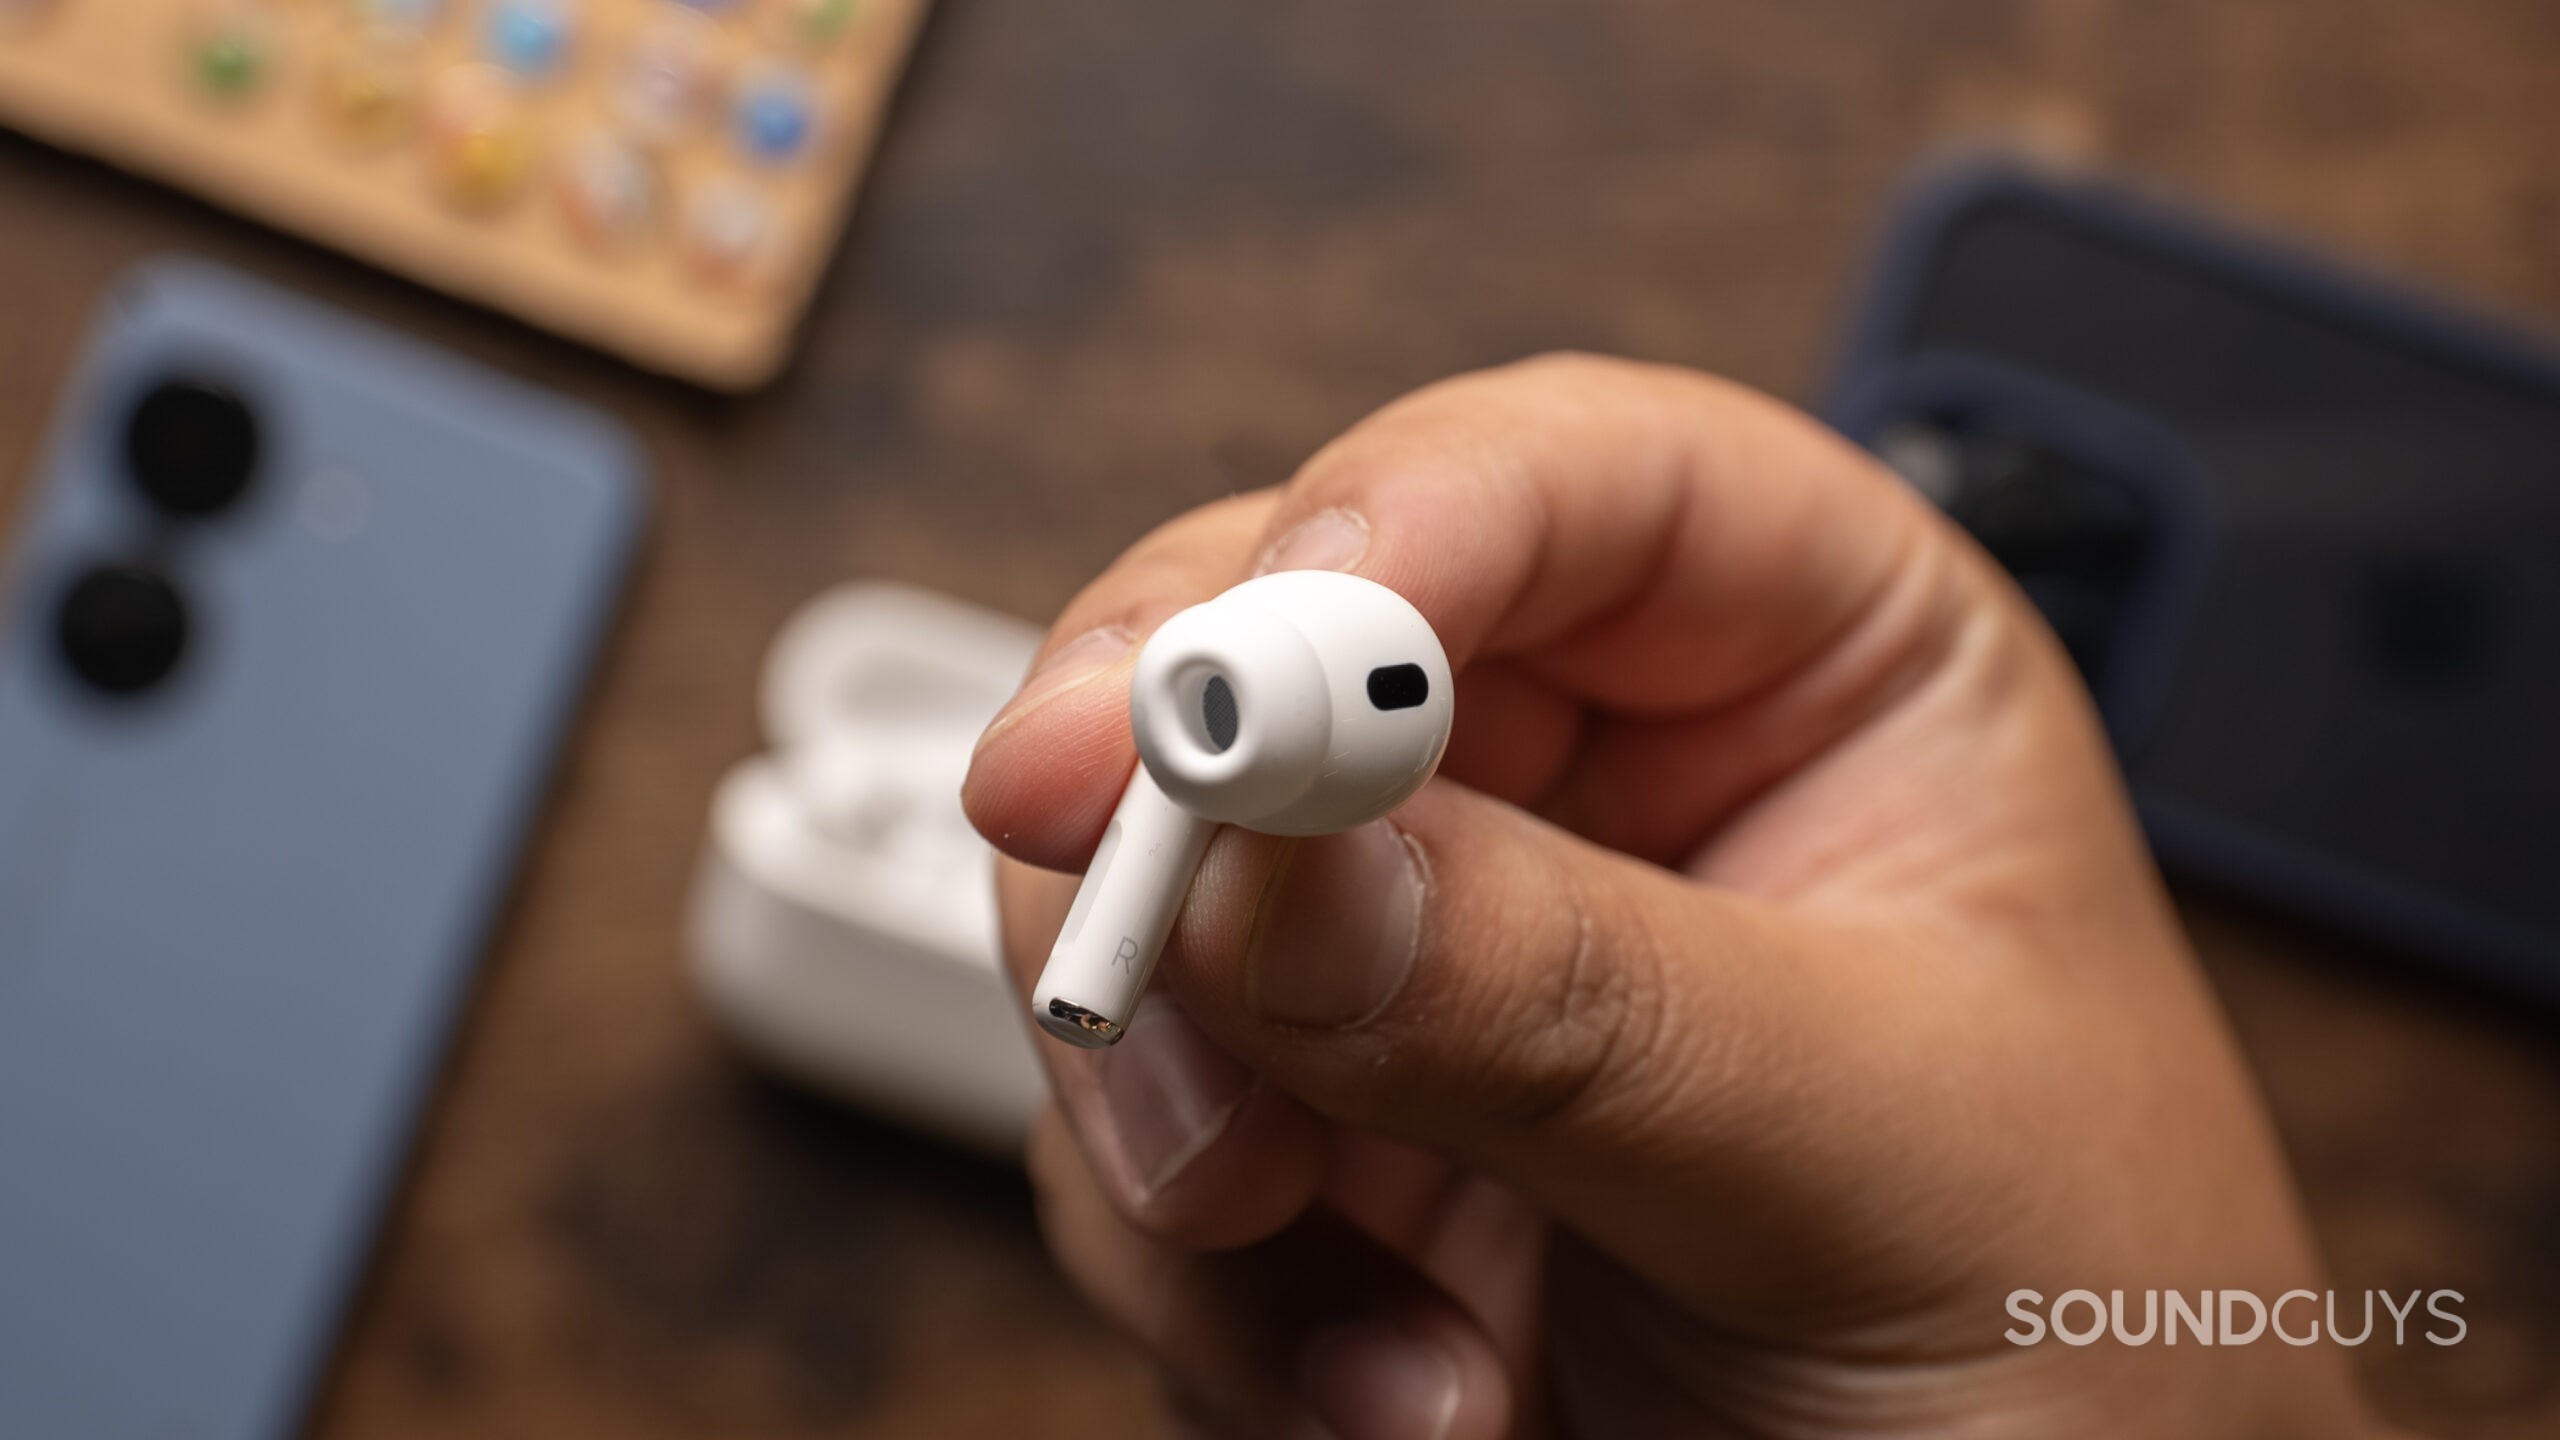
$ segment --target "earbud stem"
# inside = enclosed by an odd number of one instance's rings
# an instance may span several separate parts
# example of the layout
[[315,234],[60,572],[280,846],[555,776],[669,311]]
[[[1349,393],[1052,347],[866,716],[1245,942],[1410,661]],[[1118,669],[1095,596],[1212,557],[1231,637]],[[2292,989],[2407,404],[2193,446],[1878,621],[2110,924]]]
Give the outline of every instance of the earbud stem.
[[1216,824],[1175,805],[1141,765],[1136,767],[1084,878],[1033,994],[1034,1019],[1049,1033],[1083,1048],[1100,1048],[1118,1042],[1133,1016]]

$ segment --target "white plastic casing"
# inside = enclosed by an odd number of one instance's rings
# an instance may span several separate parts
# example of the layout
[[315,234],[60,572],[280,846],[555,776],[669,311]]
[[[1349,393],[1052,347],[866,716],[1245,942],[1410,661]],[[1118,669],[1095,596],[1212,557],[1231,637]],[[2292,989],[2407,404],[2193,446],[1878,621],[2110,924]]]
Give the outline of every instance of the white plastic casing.
[[765,660],[760,710],[772,752],[737,765],[717,789],[689,918],[694,981],[712,1011],[750,1051],[794,1076],[863,1106],[992,1153],[1016,1154],[1045,1089],[998,959],[990,849],[969,829],[957,798],[975,736],[1017,685],[1038,640],[1033,626],[926,592],[888,584],[856,584],[820,595],[789,620]]
[[1089,1049],[1117,1043],[1152,973],[1215,825],[1168,800],[1143,765],[1136,768],[1082,882],[1034,990],[1032,1014],[1043,1030]]
[[1290,571],[1257,578],[1169,618],[1140,650],[1131,685],[1131,720],[1140,758],[1034,992],[1033,1019],[1053,1035],[1090,1048],[1115,1043],[1132,1017],[1213,829],[1220,822],[1289,837],[1333,833],[1381,818],[1427,782],[1445,750],[1453,709],[1452,681],[1444,651],[1426,620],[1402,597],[1375,582],[1330,571]]

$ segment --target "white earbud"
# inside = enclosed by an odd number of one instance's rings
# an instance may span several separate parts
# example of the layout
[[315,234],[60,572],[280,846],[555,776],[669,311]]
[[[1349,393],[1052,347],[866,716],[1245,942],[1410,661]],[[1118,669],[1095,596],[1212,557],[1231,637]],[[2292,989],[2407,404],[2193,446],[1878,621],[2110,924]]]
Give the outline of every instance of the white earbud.
[[1274,835],[1306,836],[1342,831],[1382,817],[1417,791],[1437,767],[1449,735],[1453,701],[1447,659],[1427,621],[1402,597],[1375,582],[1330,571],[1287,571],[1251,580],[1168,619],[1140,651],[1131,686],[1131,719],[1141,761],[1113,815],[1034,991],[1034,1018],[1050,1034],[1093,1049],[1118,1041],[1134,1011],[1214,828],[1223,822]]

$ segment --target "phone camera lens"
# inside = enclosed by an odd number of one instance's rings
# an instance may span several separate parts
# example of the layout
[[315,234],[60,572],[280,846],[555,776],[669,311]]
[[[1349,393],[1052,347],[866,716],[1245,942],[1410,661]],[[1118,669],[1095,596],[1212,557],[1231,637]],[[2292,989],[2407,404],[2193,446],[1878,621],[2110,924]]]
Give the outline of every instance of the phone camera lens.
[[189,628],[186,604],[174,585],[156,570],[129,563],[100,563],[87,569],[64,591],[55,616],[55,636],[62,660],[74,675],[92,689],[114,696],[134,696],[155,687],[174,670],[186,646]]
[[200,379],[176,378],[157,383],[135,406],[124,435],[130,478],[155,507],[182,520],[210,518],[234,504],[250,487],[261,447],[257,418],[240,398],[221,386]]

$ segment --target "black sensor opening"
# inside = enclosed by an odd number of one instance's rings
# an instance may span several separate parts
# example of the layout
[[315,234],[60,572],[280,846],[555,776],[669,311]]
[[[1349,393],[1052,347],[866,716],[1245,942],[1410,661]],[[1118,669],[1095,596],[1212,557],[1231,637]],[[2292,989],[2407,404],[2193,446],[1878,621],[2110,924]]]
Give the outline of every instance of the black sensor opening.
[[1378,667],[1369,672],[1366,684],[1368,697],[1375,708],[1383,712],[1418,707],[1428,701],[1430,690],[1428,676],[1419,664],[1407,663]]

